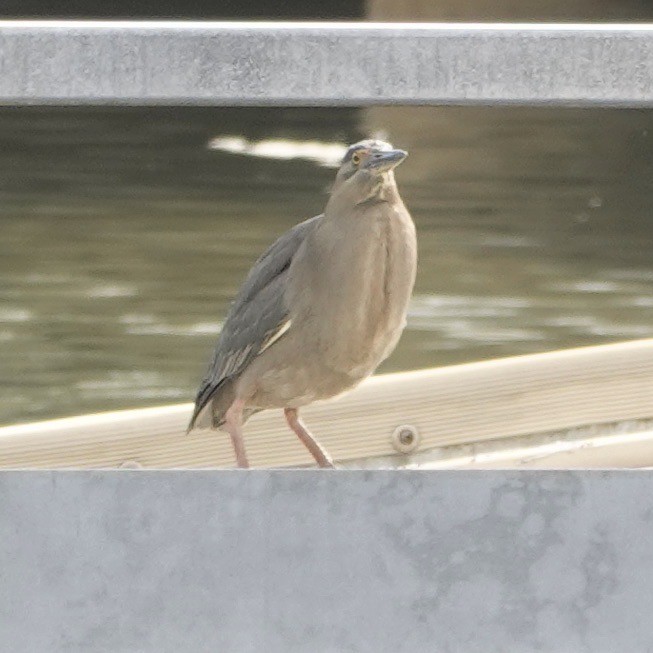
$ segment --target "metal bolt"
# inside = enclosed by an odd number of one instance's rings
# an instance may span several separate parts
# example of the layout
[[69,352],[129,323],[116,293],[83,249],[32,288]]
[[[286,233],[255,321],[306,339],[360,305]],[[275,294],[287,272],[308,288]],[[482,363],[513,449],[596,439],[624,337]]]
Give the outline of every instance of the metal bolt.
[[394,449],[401,453],[409,453],[414,451],[418,448],[420,441],[419,433],[415,427],[411,425],[400,425],[392,433],[391,439]]

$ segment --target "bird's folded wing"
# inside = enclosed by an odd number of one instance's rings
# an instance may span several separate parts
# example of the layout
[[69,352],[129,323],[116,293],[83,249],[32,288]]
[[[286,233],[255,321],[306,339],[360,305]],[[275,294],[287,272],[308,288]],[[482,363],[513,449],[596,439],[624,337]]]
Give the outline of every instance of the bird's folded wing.
[[284,291],[288,270],[293,257],[310,231],[314,228],[321,216],[317,216],[299,224],[284,234],[258,259],[249,273],[230,309],[221,332],[213,357],[196,397],[195,413],[191,423],[227,379],[239,374],[248,365],[250,361],[278,341],[292,327],[284,299]]

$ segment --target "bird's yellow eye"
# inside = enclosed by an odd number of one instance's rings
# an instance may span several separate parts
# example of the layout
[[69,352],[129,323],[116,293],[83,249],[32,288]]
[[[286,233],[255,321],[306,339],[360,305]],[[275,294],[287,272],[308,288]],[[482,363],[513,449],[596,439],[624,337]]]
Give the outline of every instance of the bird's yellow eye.
[[360,154],[356,153],[354,153],[351,159],[353,164],[357,166],[360,162],[361,161],[361,157]]

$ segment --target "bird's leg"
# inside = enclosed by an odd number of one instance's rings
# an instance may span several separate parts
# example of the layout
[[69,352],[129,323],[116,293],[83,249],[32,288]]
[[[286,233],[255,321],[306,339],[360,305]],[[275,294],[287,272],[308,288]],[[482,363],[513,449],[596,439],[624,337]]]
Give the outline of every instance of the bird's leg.
[[238,467],[243,468],[248,468],[249,466],[246,454],[242,430],[242,415],[245,402],[241,399],[236,399],[225,413],[225,428],[230,434],[235,454]]
[[284,413],[288,424],[312,455],[320,468],[334,468],[334,465],[330,457],[308,430],[299,417],[297,409],[289,408],[285,408]]

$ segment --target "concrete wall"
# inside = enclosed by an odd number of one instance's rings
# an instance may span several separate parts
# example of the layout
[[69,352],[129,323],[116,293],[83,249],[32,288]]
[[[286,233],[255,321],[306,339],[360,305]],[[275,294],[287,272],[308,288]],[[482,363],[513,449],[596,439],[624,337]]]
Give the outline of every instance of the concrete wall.
[[653,476],[648,472],[212,472],[123,472],[4,472],[0,474],[0,650],[13,653],[102,652],[335,652],[431,651],[457,653],[653,651],[653,548]]

